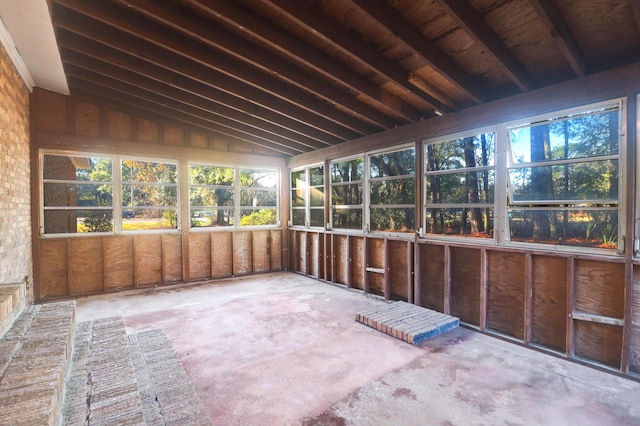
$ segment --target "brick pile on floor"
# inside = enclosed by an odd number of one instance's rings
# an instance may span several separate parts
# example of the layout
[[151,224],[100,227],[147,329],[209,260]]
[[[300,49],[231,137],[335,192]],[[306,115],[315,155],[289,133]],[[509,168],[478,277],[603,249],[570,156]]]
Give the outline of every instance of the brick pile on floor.
[[73,342],[73,327],[75,316],[75,301],[55,303],[26,307],[0,341],[0,425],[54,425],[58,421],[64,389],[65,379],[69,365]]

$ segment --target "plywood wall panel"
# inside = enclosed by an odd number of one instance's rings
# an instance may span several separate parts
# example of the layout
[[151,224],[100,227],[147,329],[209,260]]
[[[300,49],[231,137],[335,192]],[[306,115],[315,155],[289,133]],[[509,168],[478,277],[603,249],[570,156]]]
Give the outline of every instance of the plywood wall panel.
[[385,279],[383,274],[375,272],[367,272],[369,281],[370,289],[370,293],[375,294],[380,296],[384,296]]
[[364,251],[365,239],[362,237],[352,237],[350,242],[351,246],[351,286],[363,290],[365,278],[364,274],[365,260],[365,249]]
[[576,356],[599,362],[605,365],[618,369],[620,368],[623,332],[623,328],[619,326],[604,324],[593,322],[574,320],[574,326],[575,338],[574,343]]
[[69,283],[71,295],[75,295],[104,292],[103,251],[102,237],[94,237],[92,238],[75,238],[70,240],[69,267]]
[[161,235],[136,235],[134,238],[134,263],[135,283],[136,287],[141,287],[162,284],[162,240]]
[[39,297],[42,299],[65,296],[68,296],[67,249],[67,240],[49,239],[44,239],[40,241],[40,258]]
[[210,239],[211,243],[211,276],[215,278],[229,277],[233,275],[233,234],[230,232],[213,232]]
[[578,259],[576,263],[575,294],[575,307],[576,311],[622,319],[624,315],[624,264]]
[[30,119],[32,128],[42,131],[58,133],[65,133],[69,131],[67,128],[68,118],[68,113],[67,106],[69,98],[47,90],[35,88],[34,95],[30,97],[31,109]]
[[233,233],[233,271],[234,275],[243,275],[252,273],[253,269],[252,248],[252,235],[251,231],[241,231]]
[[636,373],[640,373],[640,323],[634,323],[631,328],[631,332],[629,350],[629,370]]
[[128,114],[122,113],[114,110],[110,110],[107,115],[107,136],[114,139],[127,140],[132,140],[132,117]]
[[104,273],[105,279],[105,290],[107,291],[130,288],[134,288],[134,258],[133,237],[129,236],[113,236],[103,238],[104,252],[104,259],[105,269]]
[[295,246],[297,249],[297,257],[296,262],[298,271],[304,274],[308,274],[307,273],[308,245],[306,232],[296,232],[295,235],[296,241]]
[[282,262],[282,230],[270,230],[271,238],[271,269],[274,271],[279,271],[283,269]]
[[336,273],[335,282],[342,284],[347,284],[348,280],[348,276],[350,264],[349,259],[349,251],[348,246],[349,242],[347,236],[339,235],[334,235],[335,243],[335,249],[336,251],[334,259],[336,263],[335,268]]
[[101,133],[101,108],[97,105],[77,100],[73,103],[75,108],[74,113],[75,133],[80,135],[89,136],[99,136]]
[[185,131],[181,128],[176,127],[169,125],[164,125],[164,142],[166,145],[185,146]]
[[268,272],[270,269],[270,231],[266,230],[264,231],[253,231],[252,239],[253,243],[253,249],[252,253],[253,259],[253,272],[257,273],[264,272]]
[[163,279],[164,283],[171,283],[180,282],[183,280],[182,273],[182,236],[179,234],[164,234],[162,237],[162,253],[163,275]]
[[488,251],[487,306],[487,328],[520,339],[524,339],[524,308],[525,286],[525,254],[494,251]]
[[191,232],[189,235],[189,279],[192,280],[208,278],[212,270],[211,264],[213,258],[217,260],[212,254],[211,239],[211,234],[204,232]]
[[389,240],[388,244],[390,265],[388,273],[390,273],[391,285],[391,297],[394,299],[408,301],[408,278],[407,273],[409,264],[412,260],[407,257],[407,242],[401,241]]
[[208,137],[198,132],[194,132],[192,131],[190,132],[189,133],[189,141],[188,146],[196,148],[208,149]]
[[476,326],[480,326],[480,288],[481,266],[481,251],[477,249],[453,247],[450,250],[450,314],[457,317],[462,321]]
[[367,238],[368,249],[368,253],[367,266],[374,268],[381,269],[385,268],[385,243],[383,239],[375,238]]
[[532,256],[533,279],[532,342],[563,352],[566,352],[567,303],[567,262],[565,258],[542,256]]
[[425,244],[418,244],[420,264],[418,266],[420,269],[420,284],[419,282],[421,300],[416,302],[421,306],[441,312],[444,312],[444,246]]
[[137,133],[136,138],[139,142],[148,143],[158,143],[159,139],[159,126],[156,122],[144,119],[137,119]]

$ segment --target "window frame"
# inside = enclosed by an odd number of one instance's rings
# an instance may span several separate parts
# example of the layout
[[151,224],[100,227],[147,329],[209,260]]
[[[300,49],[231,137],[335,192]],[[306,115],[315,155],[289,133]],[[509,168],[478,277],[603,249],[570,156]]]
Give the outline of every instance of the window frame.
[[[353,234],[361,234],[365,232],[365,198],[366,190],[365,186],[366,160],[366,155],[363,153],[353,155],[332,160],[329,163],[329,169],[328,173],[329,177],[329,230],[335,230],[346,233]],[[350,181],[333,183],[332,175],[332,165],[340,163],[349,162],[357,159],[361,159],[363,169],[361,179]],[[358,205],[333,205],[333,188],[340,186],[354,185],[356,184],[362,184],[362,190],[361,197],[362,203]],[[361,210],[361,229],[349,228],[338,228],[334,226],[333,215],[338,208],[345,210]]]
[[[626,166],[627,152],[625,140],[627,123],[625,98],[615,98],[607,100],[548,112],[525,117],[507,122],[503,124],[504,146],[504,176],[506,186],[504,190],[505,198],[511,194],[509,174],[510,169],[525,168],[521,162],[519,167],[514,166],[509,133],[510,129],[526,127],[544,121],[551,123],[562,121],[568,116],[594,113],[604,108],[618,106],[618,151],[617,155],[582,157],[573,160],[551,160],[540,162],[529,161],[528,166],[543,166],[586,163],[595,161],[599,158],[604,160],[616,159],[618,163],[617,201],[605,201],[600,204],[617,204],[613,206],[597,207],[592,208],[585,206],[581,210],[598,210],[617,211],[617,242],[618,246],[617,250],[594,247],[586,247],[564,244],[549,244],[538,242],[512,241],[510,234],[510,226],[507,218],[510,211],[515,210],[562,210],[568,211],[572,208],[578,208],[580,203],[587,203],[598,204],[598,200],[557,200],[545,201],[545,207],[529,207],[523,209],[522,204],[536,205],[535,201],[520,201],[514,204],[513,199],[505,200],[503,204],[504,211],[503,215],[504,219],[503,232],[505,246],[521,248],[535,249],[544,251],[612,256],[624,256],[625,247],[626,199],[624,191],[627,179],[627,170]],[[561,203],[567,206],[561,207]]]
[[[318,230],[326,228],[325,202],[326,198],[326,182],[325,163],[321,162],[289,169],[289,189],[290,213],[289,226],[298,229],[307,229]],[[311,206],[311,193],[314,188],[323,188],[323,201],[322,206]],[[322,168],[322,174],[323,180],[322,185],[311,185],[311,169]],[[317,210],[322,211],[323,221],[322,226],[313,226],[311,223],[311,210]],[[305,206],[294,206],[292,198],[294,190],[299,190],[303,190]],[[305,177],[304,188],[294,187],[292,175],[299,172],[303,172]],[[294,211],[304,211],[304,224],[300,225],[294,223]]]
[[[427,240],[494,245],[498,242],[500,205],[498,195],[502,179],[499,167],[501,161],[500,138],[499,126],[492,125],[441,135],[436,137],[422,139],[421,146],[423,159],[422,186],[422,227],[418,231],[420,238]],[[494,181],[493,204],[489,203],[429,203],[427,179],[428,176],[465,173],[471,171],[475,172],[494,171]],[[428,163],[427,146],[450,142],[468,137],[474,137],[482,134],[494,134],[493,166],[486,166],[466,167],[441,171],[428,171]],[[474,237],[466,234],[459,235],[427,233],[427,221],[429,208],[435,209],[440,208],[469,208],[469,206],[486,209],[493,209],[493,236],[485,238]]]

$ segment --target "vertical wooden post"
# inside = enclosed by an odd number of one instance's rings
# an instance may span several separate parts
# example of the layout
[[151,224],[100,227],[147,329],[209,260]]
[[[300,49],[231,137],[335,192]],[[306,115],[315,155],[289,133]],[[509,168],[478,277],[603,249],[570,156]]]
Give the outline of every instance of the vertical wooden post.
[[481,249],[480,270],[480,320],[479,318],[480,329],[484,331],[487,327],[488,291],[488,254],[485,248]]
[[67,296],[73,296],[72,288],[73,288],[72,282],[74,278],[72,275],[72,240],[70,237],[66,242],[66,256],[67,264],[66,268],[67,276]]
[[336,238],[335,234],[330,234],[331,240],[332,254],[331,271],[332,282],[337,284],[337,279],[336,275],[337,271],[336,261],[337,263],[336,246]]
[[384,241],[384,297],[387,301],[391,299],[391,266],[390,257],[389,240],[385,238]]
[[290,256],[292,257],[291,261],[291,267],[295,272],[299,272],[298,262],[299,254],[297,232],[296,230],[290,230],[291,246],[291,251]]
[[567,312],[566,314],[567,318],[566,339],[566,354],[568,358],[573,358],[575,354],[574,341],[574,332],[573,313],[575,306],[575,299],[574,295],[575,291],[575,258],[570,256],[567,260],[567,295],[566,308]]
[[347,238],[347,254],[346,277],[346,284],[348,288],[352,288],[352,255],[351,236],[347,234],[346,240]]
[[331,276],[331,271],[330,267],[331,263],[331,257],[330,257],[332,253],[331,248],[331,239],[325,230],[322,234],[323,235],[324,247],[323,259],[324,277],[325,280],[330,281],[332,277]]
[[444,313],[449,314],[451,313],[450,306],[451,282],[451,275],[450,271],[451,263],[451,251],[449,245],[444,245],[444,258],[443,285],[444,287],[443,292],[444,300],[443,307]]
[[368,237],[364,236],[364,248],[363,246],[364,254],[363,252],[364,259],[363,263],[364,267],[364,282],[363,284],[365,293],[370,293],[370,277],[367,269],[370,265],[369,264],[369,248]]
[[525,268],[524,275],[525,273],[524,305],[524,340],[525,344],[530,344],[532,338],[533,328],[533,258],[531,253],[525,253]]
[[413,279],[414,283],[414,303],[420,306],[423,306],[422,299],[422,295],[421,280],[422,282],[421,273],[421,259],[420,254],[421,246],[417,239],[413,242],[414,246],[414,265],[413,269],[414,273]]
[[407,299],[408,303],[414,303],[413,280],[414,282],[413,275],[413,250],[412,252],[413,245],[413,241],[407,241],[406,244],[407,273]]

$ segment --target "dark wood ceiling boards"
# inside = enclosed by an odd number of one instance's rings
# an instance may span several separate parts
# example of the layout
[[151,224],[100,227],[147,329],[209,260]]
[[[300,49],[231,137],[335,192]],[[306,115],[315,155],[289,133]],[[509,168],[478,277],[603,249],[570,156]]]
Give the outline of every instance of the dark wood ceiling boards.
[[145,116],[164,117],[168,120],[208,131],[237,144],[279,156],[291,156],[352,140],[428,118],[565,81],[640,60],[640,0],[189,0],[49,0],[59,48],[72,95],[118,106]]

